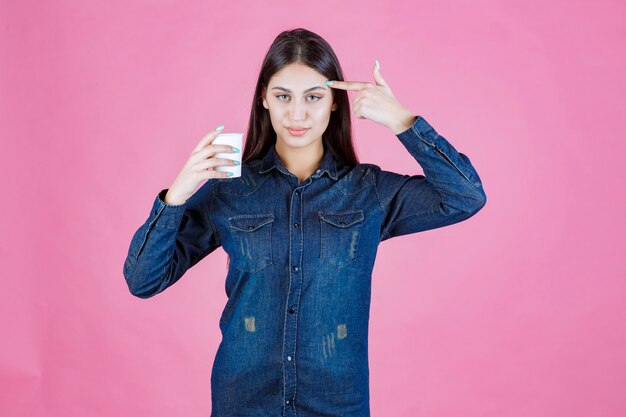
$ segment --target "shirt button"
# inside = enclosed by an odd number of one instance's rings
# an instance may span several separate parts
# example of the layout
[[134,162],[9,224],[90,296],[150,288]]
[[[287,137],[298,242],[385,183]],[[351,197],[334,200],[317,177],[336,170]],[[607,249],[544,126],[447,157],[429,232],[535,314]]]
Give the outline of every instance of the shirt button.
[[299,228],[299,224],[297,223],[295,223],[294,226],[296,229]]
[[290,400],[286,400],[286,404],[289,405],[290,404]]
[[295,310],[293,308],[289,308],[289,313],[293,314]]
[[295,193],[297,195],[301,194],[300,193],[300,190],[296,190]]
[[298,271],[299,269],[299,267],[298,266],[294,266],[293,269],[294,271]]
[[288,356],[287,359],[289,361],[291,361],[292,357],[291,359],[291,356]]
[[321,171],[322,170],[318,169],[317,168],[316,173],[320,173]]

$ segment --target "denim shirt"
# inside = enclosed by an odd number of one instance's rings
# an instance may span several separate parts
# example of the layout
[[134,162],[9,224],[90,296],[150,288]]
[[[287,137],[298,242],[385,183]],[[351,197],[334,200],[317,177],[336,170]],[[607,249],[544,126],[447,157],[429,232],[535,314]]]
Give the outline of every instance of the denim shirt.
[[156,197],[148,218],[133,236],[123,270],[130,293],[139,298],[153,297],[178,281],[188,269],[221,246],[231,259],[224,286],[228,298],[219,322],[222,338],[215,357],[211,374],[212,417],[241,416],[369,416],[368,328],[370,305],[371,276],[379,243],[391,238],[454,224],[472,216],[486,204],[486,196],[479,177],[468,157],[460,153],[422,117],[418,116],[410,128],[396,136],[423,169],[425,175],[405,175],[383,170],[378,165],[363,163],[353,167],[340,164],[327,149],[318,169],[302,183],[281,164],[273,144],[263,157],[242,164],[242,177],[209,179],[182,205],[168,205],[163,201],[168,189],[161,190]]

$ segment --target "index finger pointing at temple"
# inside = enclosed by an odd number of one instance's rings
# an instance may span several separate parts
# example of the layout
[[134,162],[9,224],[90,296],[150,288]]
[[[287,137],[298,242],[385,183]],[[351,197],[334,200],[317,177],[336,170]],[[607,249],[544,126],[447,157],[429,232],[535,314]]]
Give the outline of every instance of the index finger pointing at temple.
[[359,90],[365,88],[369,83],[364,82],[348,81],[336,81],[332,80],[334,81],[327,81],[327,85],[329,85],[329,87],[334,88],[346,90]]

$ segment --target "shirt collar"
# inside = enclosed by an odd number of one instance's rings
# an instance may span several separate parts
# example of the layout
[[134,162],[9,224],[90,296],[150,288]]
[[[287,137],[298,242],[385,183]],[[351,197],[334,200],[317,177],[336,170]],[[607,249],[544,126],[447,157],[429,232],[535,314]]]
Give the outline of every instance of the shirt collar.
[[[291,175],[281,162],[276,152],[275,145],[272,145],[262,159],[262,162],[259,170],[259,174],[264,174],[274,168],[287,175]],[[324,146],[324,155],[318,168],[311,177],[316,178],[320,176],[325,172],[333,179],[337,181],[337,162],[328,148]]]

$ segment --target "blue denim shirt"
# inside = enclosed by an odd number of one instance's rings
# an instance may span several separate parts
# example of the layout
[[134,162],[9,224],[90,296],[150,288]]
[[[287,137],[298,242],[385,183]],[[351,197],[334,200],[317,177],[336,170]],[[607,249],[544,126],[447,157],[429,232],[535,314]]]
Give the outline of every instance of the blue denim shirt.
[[369,416],[368,326],[370,306],[371,275],[379,243],[390,238],[450,225],[468,219],[486,204],[486,196],[479,177],[468,157],[460,153],[420,115],[411,127],[396,136],[422,168],[425,175],[405,175],[383,170],[378,165],[363,163],[353,167],[342,165],[326,150],[318,170],[302,183],[283,166],[273,145],[263,158],[242,164],[242,177],[209,179],[183,204],[175,206],[164,203],[165,188],[158,193],[148,218],[133,236],[123,270],[130,293],[141,298],[153,297],[177,282],[186,271],[220,246],[231,258],[225,286],[228,299],[219,322],[222,335],[211,373],[212,417],[241,416]]

